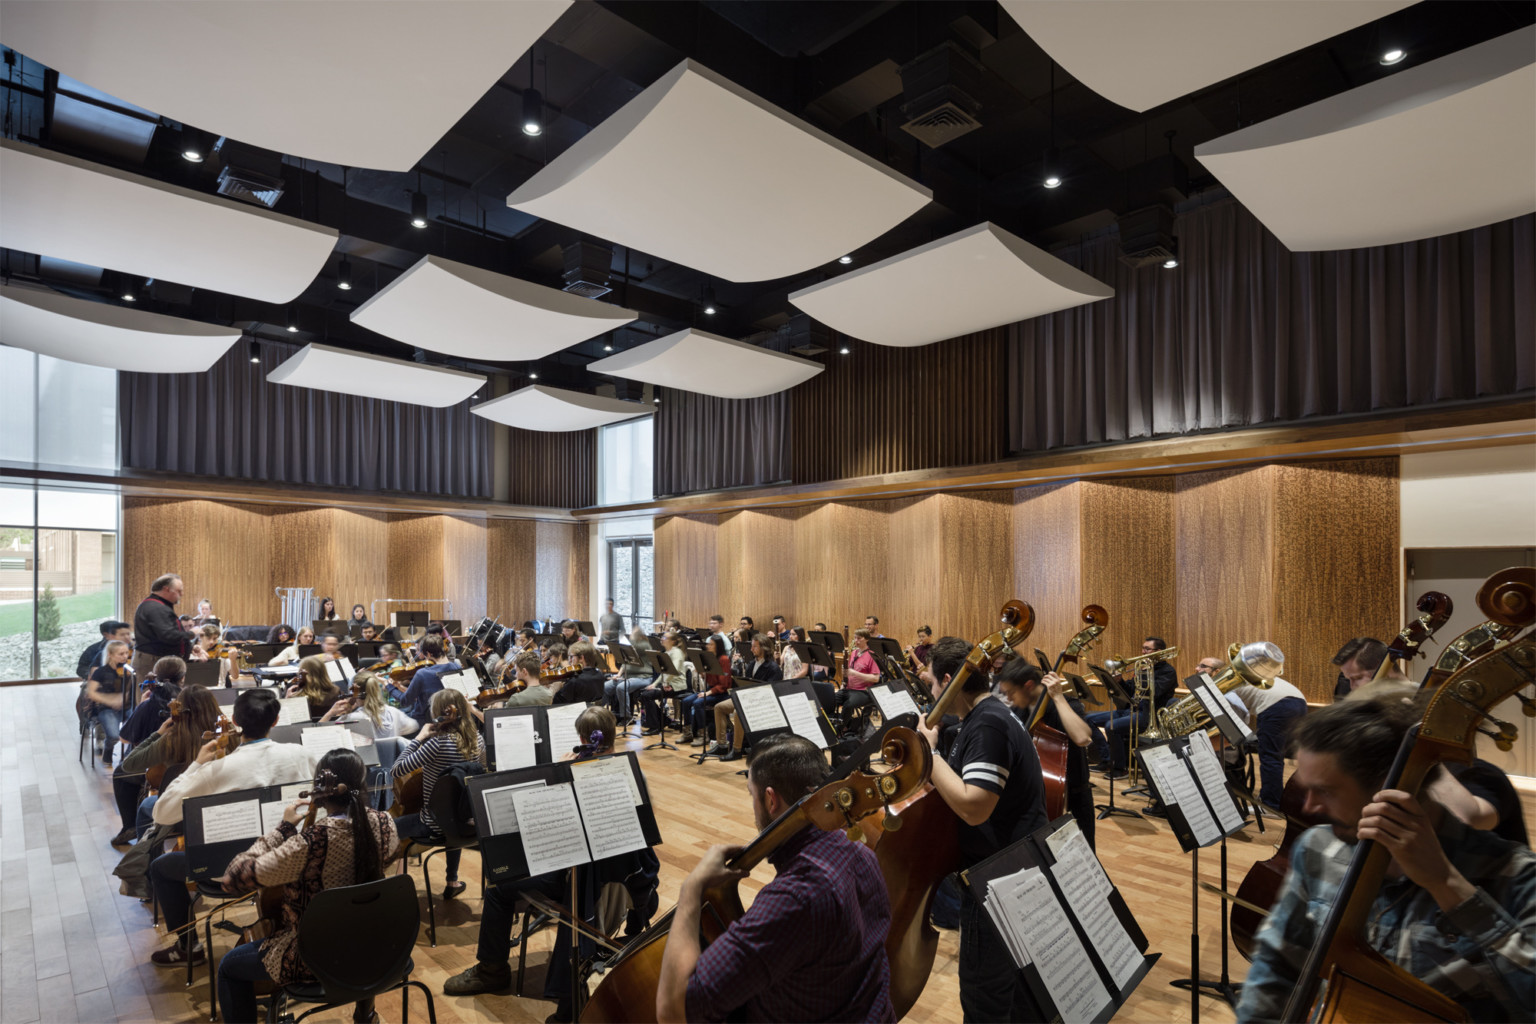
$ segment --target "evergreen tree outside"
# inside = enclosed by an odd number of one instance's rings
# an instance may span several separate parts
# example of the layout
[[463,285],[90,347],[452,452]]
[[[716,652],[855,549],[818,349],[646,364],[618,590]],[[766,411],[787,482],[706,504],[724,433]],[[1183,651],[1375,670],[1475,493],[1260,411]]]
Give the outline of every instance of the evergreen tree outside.
[[37,642],[44,642],[56,639],[62,634],[62,628],[60,612],[51,583],[46,585],[38,604],[37,613]]

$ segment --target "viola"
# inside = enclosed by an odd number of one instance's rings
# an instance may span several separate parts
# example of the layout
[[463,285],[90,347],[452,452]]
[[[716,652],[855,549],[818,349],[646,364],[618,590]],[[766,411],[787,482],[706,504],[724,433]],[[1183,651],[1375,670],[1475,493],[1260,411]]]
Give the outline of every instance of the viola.
[[[256,893],[257,919],[242,930],[242,942],[262,941],[271,936],[281,923],[286,885],[264,886]],[[320,805],[325,801],[347,796],[351,789],[329,770],[322,770],[317,776],[311,789],[298,793],[298,799],[308,802],[307,814],[299,827],[301,832],[306,832],[313,827]]]
[[[878,813],[885,813],[888,830],[899,828],[907,815],[896,816],[895,806],[927,784],[934,756],[925,741],[912,730],[898,727],[886,731],[880,750],[888,771],[870,776],[857,771],[806,796],[777,818],[726,866],[747,872],[808,825],[827,831],[837,828],[846,830],[850,842],[859,839],[862,822]],[[669,911],[616,955],[580,1016],[583,1022],[654,1022],[657,990],[667,937],[676,909]],[[702,928],[705,943],[714,941],[745,912],[735,883],[703,893]]]
[[[164,776],[170,765],[163,763],[152,766],[146,770],[146,783],[149,795],[157,795],[162,787]],[[168,717],[173,723],[179,720],[185,709],[184,703],[179,698],[174,698],[169,701],[168,708]]]
[[[395,818],[405,814],[420,813],[424,800],[424,778],[423,769],[419,768],[393,780],[394,800],[389,811]],[[436,736],[459,725],[459,713],[457,705],[449,704],[441,715],[430,723]]]

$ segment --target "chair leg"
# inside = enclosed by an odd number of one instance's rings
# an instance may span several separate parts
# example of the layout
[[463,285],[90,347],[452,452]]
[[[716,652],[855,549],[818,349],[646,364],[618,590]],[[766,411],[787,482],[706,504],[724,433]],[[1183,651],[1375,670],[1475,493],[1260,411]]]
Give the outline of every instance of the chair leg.
[[407,987],[415,987],[420,989],[426,997],[428,1009],[429,1020],[429,1024],[437,1024],[435,1013],[435,1005],[432,993],[428,987],[422,983],[413,979],[407,981]]
[[531,907],[524,910],[522,929],[519,941],[518,963],[514,993],[519,998],[523,998],[523,986],[525,973],[527,945],[529,938],[529,928],[532,917],[532,911]]
[[429,946],[436,947],[435,914],[435,905],[430,882],[429,864],[431,856],[442,848],[428,852],[422,859],[422,865],[423,885],[426,891],[428,905],[429,919],[428,931],[429,935]]
[[218,1007],[216,981],[215,979],[216,969],[213,957],[212,942],[212,919],[211,914],[205,921],[205,959],[208,969],[210,996],[210,1022],[218,1022]]

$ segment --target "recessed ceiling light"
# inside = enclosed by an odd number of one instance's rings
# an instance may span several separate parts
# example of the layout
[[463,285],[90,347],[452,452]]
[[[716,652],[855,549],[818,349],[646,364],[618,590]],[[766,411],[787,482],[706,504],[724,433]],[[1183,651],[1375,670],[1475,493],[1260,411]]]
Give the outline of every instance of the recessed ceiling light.
[[611,352],[614,350],[612,344],[606,344],[602,347],[604,352]]
[[1053,174],[1046,177],[1043,182],[1044,187],[1048,189],[1054,189],[1060,186],[1063,180],[1058,176]]
[[851,264],[854,258],[850,255],[844,255],[838,259],[838,263],[845,265]]
[[710,316],[715,315],[717,311],[715,301],[714,292],[712,287],[706,287],[703,294],[703,313]]
[[249,355],[249,361],[254,364],[260,363],[260,349],[257,341],[253,338],[249,343],[248,347]]
[[287,311],[286,328],[287,332],[296,333],[298,330],[298,311],[296,306],[289,306]]
[[182,133],[182,150],[181,154],[185,160],[195,163],[200,163],[204,161],[206,154],[206,141],[201,131],[188,127],[184,127]]
[[542,96],[536,89],[528,89],[523,94],[521,129],[524,134],[531,137],[536,137],[542,134]]
[[661,404],[661,399],[658,397],[653,399],[653,404],[657,405]]
[[127,283],[123,287],[121,295],[121,300],[130,303],[136,302],[136,295],[134,287],[131,283]]
[[537,372],[531,372],[529,375],[530,379],[537,380],[539,376]]
[[1401,49],[1394,48],[1387,51],[1379,58],[1382,65],[1392,65],[1401,62],[1406,56],[1406,52]]

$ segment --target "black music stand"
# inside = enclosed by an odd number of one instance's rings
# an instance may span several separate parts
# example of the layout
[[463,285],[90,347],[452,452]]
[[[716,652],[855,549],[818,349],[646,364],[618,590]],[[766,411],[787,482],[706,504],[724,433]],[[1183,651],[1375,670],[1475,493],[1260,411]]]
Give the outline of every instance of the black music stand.
[[664,702],[673,694],[680,691],[672,689],[673,681],[684,678],[677,669],[668,653],[661,651],[648,650],[637,652],[652,669],[653,675],[659,686],[665,680],[665,695],[658,700],[659,725],[660,729],[657,742],[649,745],[643,749],[663,749],[676,750],[680,748],[667,742],[665,735],[667,726],[668,712]]
[[869,649],[875,655],[877,665],[884,665],[888,657],[900,659],[905,656],[900,643],[894,639],[887,637],[871,637],[868,642]]
[[[1111,760],[1108,773],[1105,777],[1109,795],[1108,804],[1096,804],[1094,809],[1098,811],[1097,819],[1102,820],[1117,814],[1142,820],[1142,814],[1134,809],[1117,807],[1115,799],[1115,780],[1113,776],[1113,745],[1117,744],[1121,730],[1114,727],[1113,715],[1106,730],[1111,748]],[[1089,666],[1105,686],[1115,710],[1125,710],[1132,707],[1132,700],[1117,677],[1099,666]],[[1130,725],[1134,728],[1135,722],[1133,714]]]

